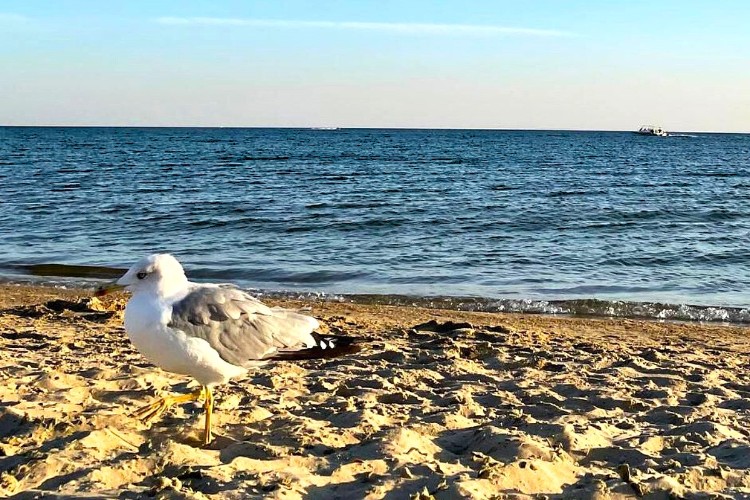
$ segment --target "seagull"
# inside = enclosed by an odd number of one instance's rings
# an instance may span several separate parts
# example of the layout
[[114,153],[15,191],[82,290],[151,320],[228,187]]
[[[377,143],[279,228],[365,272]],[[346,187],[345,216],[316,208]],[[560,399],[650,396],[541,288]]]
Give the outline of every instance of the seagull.
[[148,423],[159,417],[174,404],[203,400],[205,412],[204,446],[212,441],[211,423],[214,400],[212,388],[244,375],[251,368],[262,366],[270,361],[330,358],[359,351],[359,346],[353,337],[319,334],[319,322],[314,318],[291,310],[269,307],[247,293],[231,285],[201,284],[188,281],[182,266],[174,256],[163,253],[150,255],[139,260],[121,278],[97,288],[97,296],[124,289],[132,293],[125,310],[124,324],[127,335],[133,344],[150,362],[166,371],[190,376],[201,385],[201,389],[187,394],[166,396],[135,411],[132,415]]

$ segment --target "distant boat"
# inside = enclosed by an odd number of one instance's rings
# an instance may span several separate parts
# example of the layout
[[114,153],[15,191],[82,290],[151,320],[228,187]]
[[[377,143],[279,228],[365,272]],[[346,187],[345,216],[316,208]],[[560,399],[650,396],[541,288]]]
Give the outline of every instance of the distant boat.
[[336,127],[311,127],[311,130],[328,131],[332,131],[337,130],[340,128]]
[[661,127],[657,126],[648,125],[644,125],[635,133],[642,135],[665,137],[669,136],[668,132]]

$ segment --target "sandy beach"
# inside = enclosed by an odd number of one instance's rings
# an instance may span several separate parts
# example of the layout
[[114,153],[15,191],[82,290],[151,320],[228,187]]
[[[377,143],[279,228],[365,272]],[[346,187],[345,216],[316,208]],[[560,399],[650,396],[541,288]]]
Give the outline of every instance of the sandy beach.
[[215,442],[201,447],[202,409],[198,402],[179,406],[148,427],[128,414],[163,393],[191,391],[195,382],[154,368],[131,346],[122,327],[123,295],[101,302],[80,290],[4,285],[0,291],[0,495],[16,498],[143,498],[418,498],[750,498],[750,342],[747,328],[716,325],[475,313],[330,302],[272,302],[286,307],[301,308],[321,320],[325,331],[362,337],[368,341],[361,353],[342,359],[272,364],[216,390]]

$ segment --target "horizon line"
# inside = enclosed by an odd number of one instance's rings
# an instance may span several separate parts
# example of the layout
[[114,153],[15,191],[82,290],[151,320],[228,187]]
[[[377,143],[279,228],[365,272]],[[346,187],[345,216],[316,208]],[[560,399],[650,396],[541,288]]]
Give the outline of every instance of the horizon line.
[[[313,125],[299,126],[295,125],[277,126],[206,125],[18,125],[0,124],[0,128],[161,128],[166,129],[170,128],[221,129],[290,129],[325,131],[352,130],[388,130],[457,131],[511,131],[536,132],[637,132],[637,129],[590,129],[568,128],[496,128],[474,127],[408,127],[386,126],[339,126]],[[676,133],[719,134],[738,134],[749,135],[750,131],[684,130],[671,129],[667,132]]]

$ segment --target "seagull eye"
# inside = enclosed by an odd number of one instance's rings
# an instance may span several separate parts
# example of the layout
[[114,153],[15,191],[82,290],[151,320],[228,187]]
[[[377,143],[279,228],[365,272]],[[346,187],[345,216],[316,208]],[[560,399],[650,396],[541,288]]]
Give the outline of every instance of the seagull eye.
[[149,274],[145,272],[141,272],[136,274],[137,278],[140,280],[144,279]]

